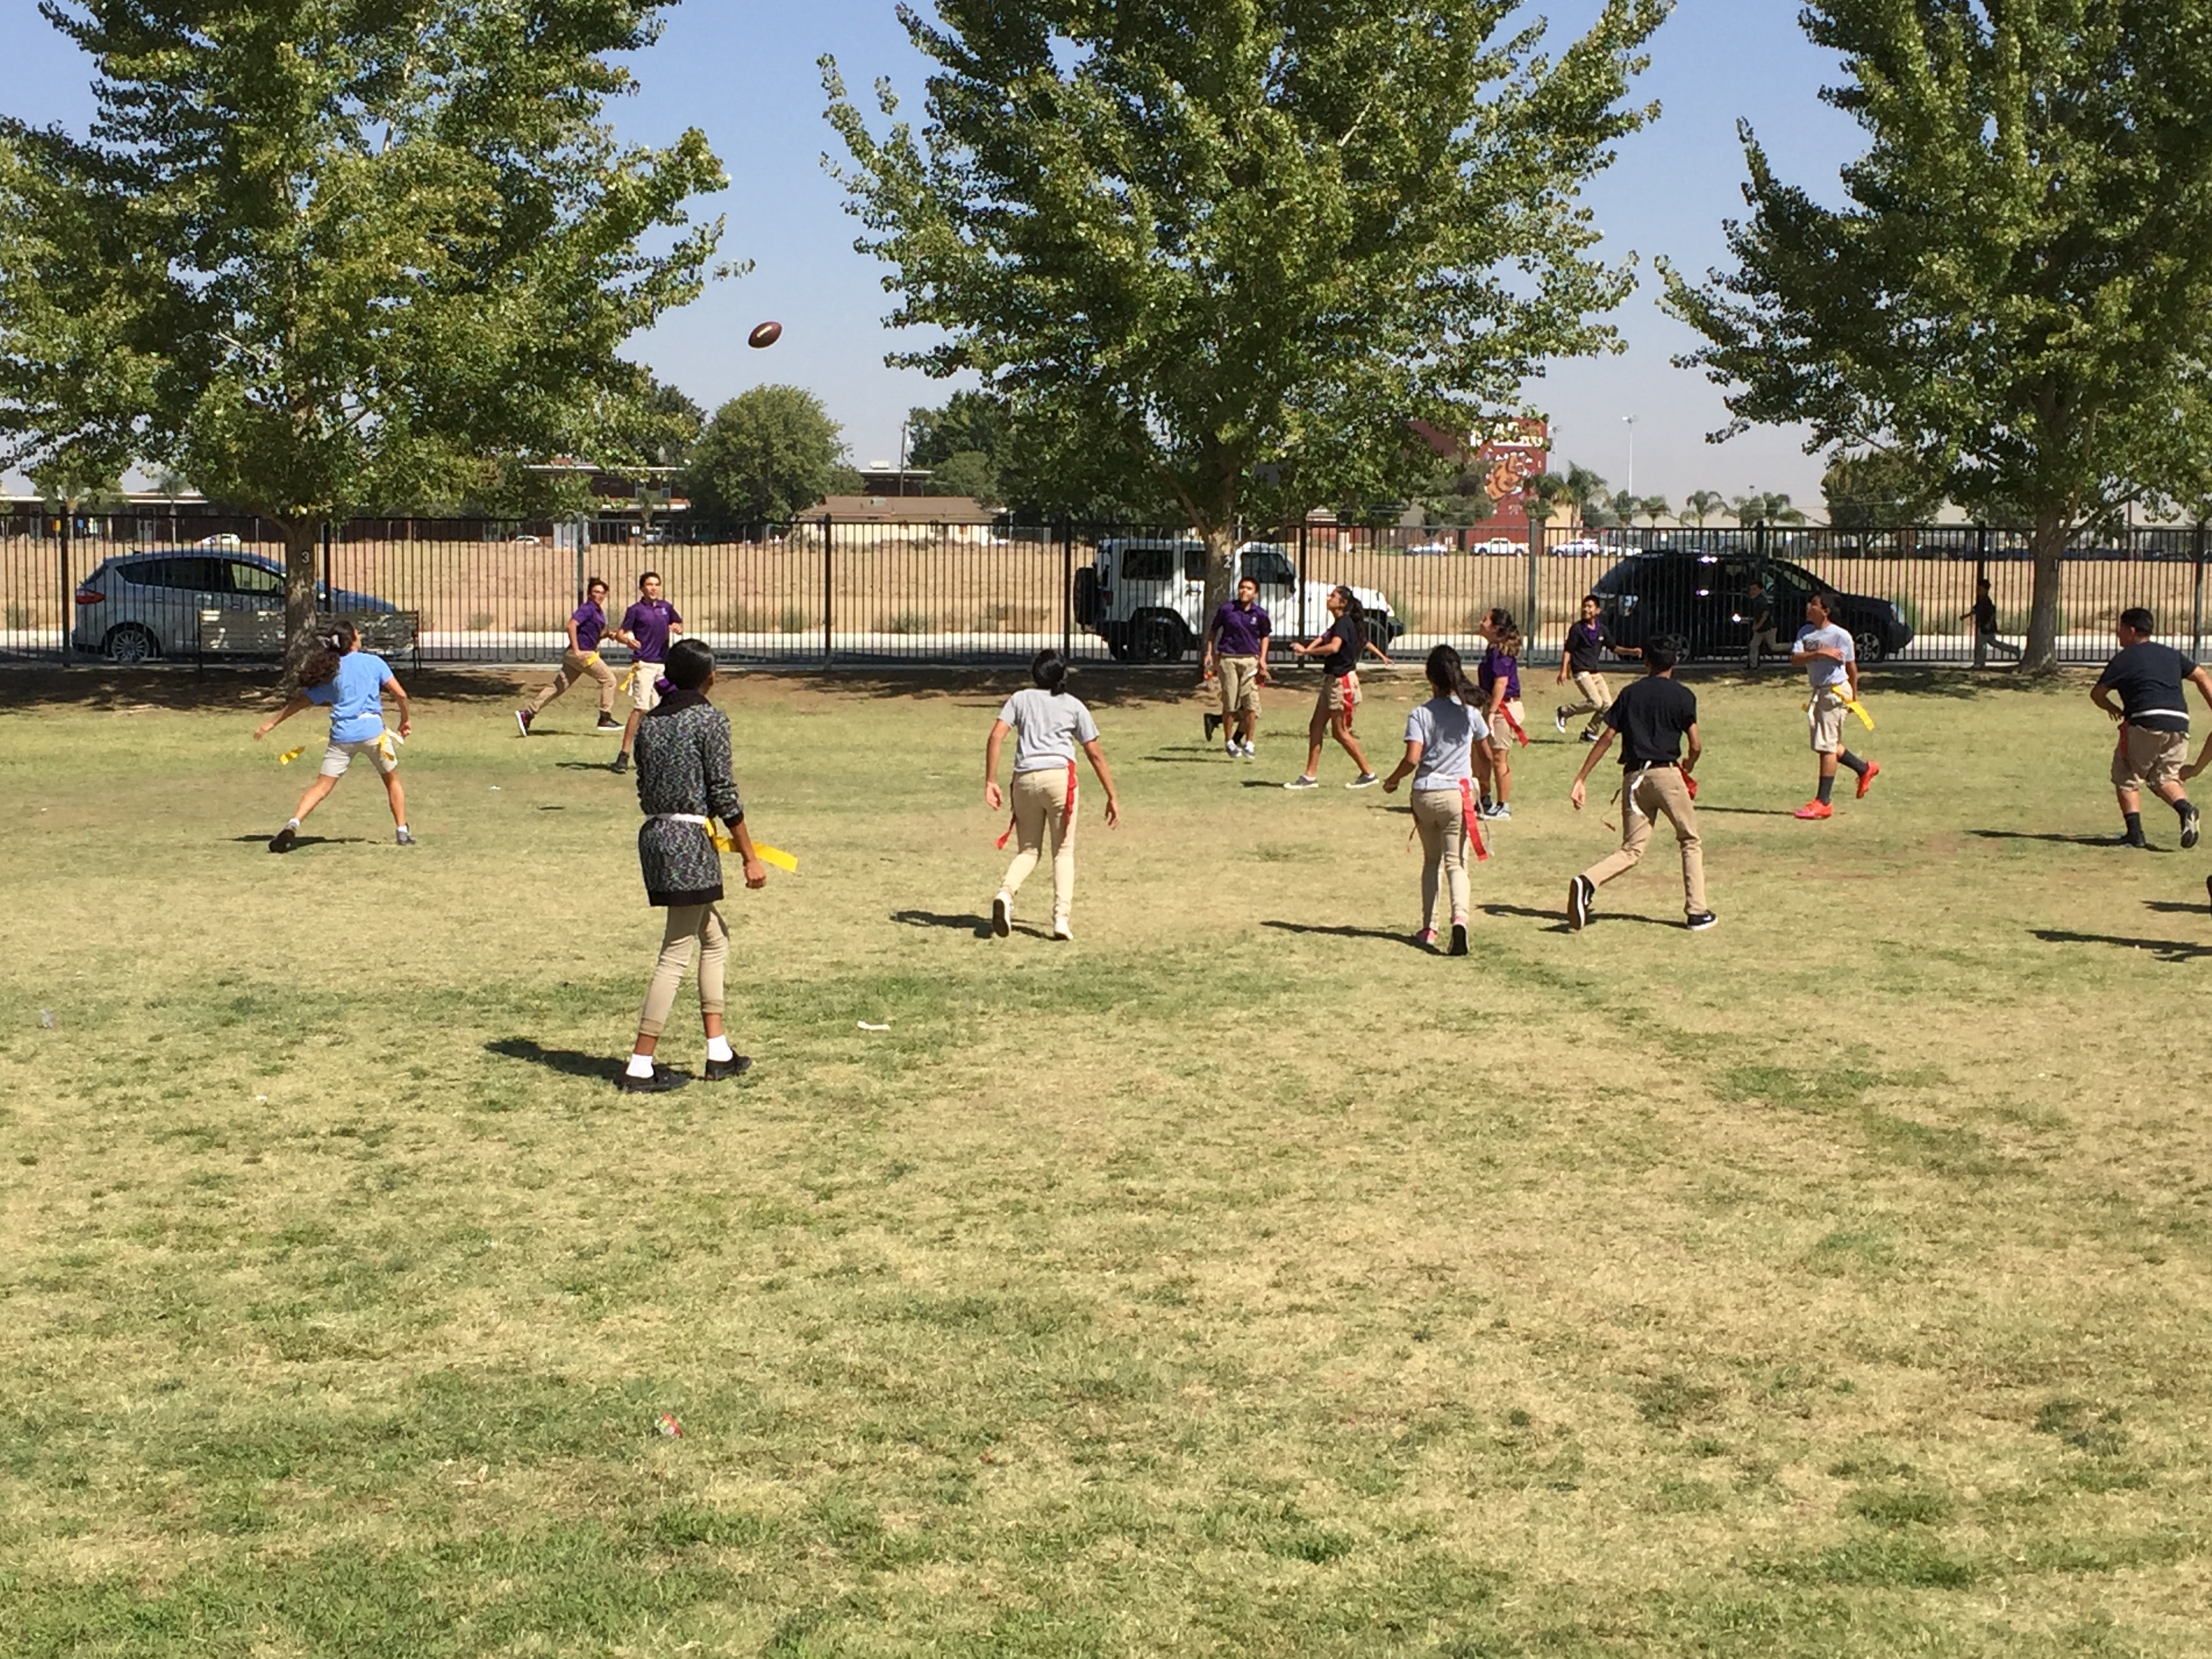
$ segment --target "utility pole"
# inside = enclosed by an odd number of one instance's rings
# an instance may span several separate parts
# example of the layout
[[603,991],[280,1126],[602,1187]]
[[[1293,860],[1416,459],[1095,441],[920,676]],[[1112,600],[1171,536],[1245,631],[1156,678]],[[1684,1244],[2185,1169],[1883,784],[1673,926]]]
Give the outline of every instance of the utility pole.
[[1631,497],[1634,497],[1635,441],[1636,416],[1632,414],[1621,417],[1628,430],[1628,459],[1626,481],[1625,493]]

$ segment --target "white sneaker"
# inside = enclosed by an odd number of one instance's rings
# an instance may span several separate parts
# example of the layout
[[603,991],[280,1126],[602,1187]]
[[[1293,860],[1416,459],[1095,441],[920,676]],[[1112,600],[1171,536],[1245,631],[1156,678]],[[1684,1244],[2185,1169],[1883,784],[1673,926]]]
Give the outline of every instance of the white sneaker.
[[1317,780],[1312,776],[1303,775],[1282,786],[1285,790],[1297,791],[1311,790],[1318,787]]
[[1232,760],[1240,757],[1242,752],[1239,744],[1232,739],[1224,744],[1224,755]]
[[1256,759],[1256,748],[1253,742],[1247,740],[1240,745],[1240,753],[1244,759]]
[[1555,708],[1555,726],[1559,733],[1564,736],[1568,729],[1568,719],[1564,705]]
[[1364,772],[1345,786],[1347,789],[1357,790],[1370,787],[1379,781],[1379,776],[1370,772]]
[[1055,917],[1052,927],[1052,938],[1057,941],[1072,942],[1073,935],[1068,919],[1065,917]]
[[996,937],[1004,939],[1010,935],[1012,899],[1004,890],[994,896],[991,921],[992,933]]

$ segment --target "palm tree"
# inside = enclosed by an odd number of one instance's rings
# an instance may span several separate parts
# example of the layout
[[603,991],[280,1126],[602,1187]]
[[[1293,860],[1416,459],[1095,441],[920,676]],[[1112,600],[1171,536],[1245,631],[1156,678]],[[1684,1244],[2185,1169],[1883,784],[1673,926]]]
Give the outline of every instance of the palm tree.
[[1732,510],[1739,523],[1747,527],[1778,524],[1804,524],[1807,515],[1792,507],[1790,495],[1781,492],[1762,492],[1754,490],[1735,498],[1732,504]]
[[1725,497],[1717,491],[1698,490],[1686,497],[1680,513],[1681,519],[1702,529],[1710,516],[1723,510],[1727,505]]
[[[1612,516],[1606,506],[1607,481],[1593,471],[1577,464],[1571,464],[1564,485],[1565,496],[1573,504],[1577,521],[1585,525],[1609,523]],[[1598,516],[1594,522],[1592,516],[1594,511]]]
[[1668,516],[1672,509],[1667,498],[1663,495],[1655,495],[1643,498],[1634,503],[1635,514],[1647,518],[1651,527],[1656,529],[1661,518]]

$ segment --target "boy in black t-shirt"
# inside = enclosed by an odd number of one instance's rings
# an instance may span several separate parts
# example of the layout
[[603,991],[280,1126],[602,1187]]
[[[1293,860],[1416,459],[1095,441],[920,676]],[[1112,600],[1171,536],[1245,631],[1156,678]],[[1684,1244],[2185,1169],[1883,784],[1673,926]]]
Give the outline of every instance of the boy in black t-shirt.
[[[1570,929],[1580,932],[1587,924],[1596,889],[1640,863],[1657,817],[1665,815],[1677,836],[1682,860],[1686,926],[1694,932],[1715,927],[1718,919],[1707,904],[1692,775],[1703,752],[1695,695],[1672,678],[1686,644],[1676,636],[1653,641],[1644,650],[1647,677],[1626,689],[1605,714],[1606,729],[1586,757],[1570,794],[1577,811],[1585,805],[1585,780],[1617,738],[1622,743],[1622,844],[1620,850],[1573,878],[1567,900]],[[1681,758],[1683,738],[1687,738],[1687,758]]]
[[1974,667],[1986,667],[1989,657],[1994,653],[2017,661],[2022,655],[2021,650],[2002,639],[1998,633],[1998,616],[1989,579],[1978,580],[1976,601],[1968,612],[1961,613],[1960,620],[1972,620],[1974,629]]
[[1580,737],[1583,743],[1595,743],[1604,724],[1603,715],[1613,699],[1601,670],[1602,653],[1608,649],[1621,659],[1640,657],[1640,648],[1620,647],[1614,641],[1602,619],[1603,602],[1593,593],[1582,600],[1580,620],[1568,629],[1556,684],[1565,684],[1571,678],[1583,700],[1555,708],[1555,728],[1564,735],[1571,719],[1586,714],[1590,718]]
[[2116,632],[2120,647],[2089,693],[2094,702],[2118,723],[2120,730],[2110,774],[2125,827],[2121,845],[2147,848],[2141,819],[2141,791],[2146,785],[2177,811],[2183,848],[2194,848],[2199,840],[2199,814],[2183,789],[2185,765],[2191,724],[2184,683],[2195,684],[2208,704],[2212,704],[2212,675],[2179,652],[2151,639],[2155,620],[2148,608],[2134,607],[2121,613]]

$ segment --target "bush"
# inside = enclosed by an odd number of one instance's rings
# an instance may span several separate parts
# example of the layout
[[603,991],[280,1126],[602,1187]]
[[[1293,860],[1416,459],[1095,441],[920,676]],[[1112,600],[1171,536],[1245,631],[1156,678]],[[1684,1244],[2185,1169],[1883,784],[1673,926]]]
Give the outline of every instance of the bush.
[[779,620],[780,631],[786,634],[795,634],[809,631],[812,624],[808,612],[795,605],[784,607]]
[[909,611],[900,613],[890,619],[884,625],[884,631],[900,635],[917,635],[933,631],[933,623],[928,617],[920,612]]
[[472,632],[483,632],[494,628],[495,618],[489,613],[477,612],[471,614],[466,623],[466,630]]

